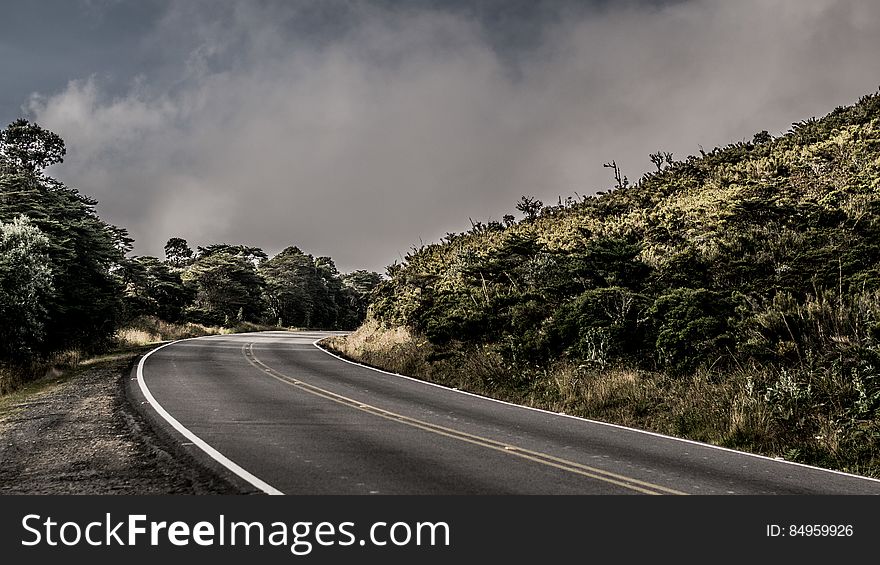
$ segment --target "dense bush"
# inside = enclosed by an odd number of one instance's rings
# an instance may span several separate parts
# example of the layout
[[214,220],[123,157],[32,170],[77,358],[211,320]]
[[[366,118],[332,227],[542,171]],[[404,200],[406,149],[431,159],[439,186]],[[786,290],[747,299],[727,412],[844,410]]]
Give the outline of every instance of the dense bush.
[[606,363],[610,358],[639,356],[647,345],[647,304],[645,296],[621,287],[605,287],[586,291],[576,299],[561,306],[553,316],[548,328],[551,346],[556,350],[561,350],[572,358]]
[[41,338],[32,346],[40,355],[67,348],[91,350],[107,345],[123,316],[122,285],[117,273],[131,242],[124,231],[101,220],[94,210],[96,202],[58,181],[43,174],[43,168],[60,161],[64,153],[64,145],[58,136],[24,120],[17,120],[0,134],[0,222],[11,222],[22,216],[45,237],[46,246],[34,257],[45,256],[45,267],[51,275],[51,291],[40,298],[39,307],[44,310]]
[[703,289],[678,288],[670,290],[657,298],[649,310],[651,318],[657,326],[655,348],[661,365],[676,375],[694,371],[701,363],[714,362],[734,345],[730,335],[727,321],[731,311],[728,300],[718,293]]
[[21,216],[8,224],[0,222],[0,321],[0,360],[24,361],[30,359],[40,347],[44,334],[47,315],[45,304],[52,291],[52,277],[47,251],[49,243],[45,235],[25,217]]

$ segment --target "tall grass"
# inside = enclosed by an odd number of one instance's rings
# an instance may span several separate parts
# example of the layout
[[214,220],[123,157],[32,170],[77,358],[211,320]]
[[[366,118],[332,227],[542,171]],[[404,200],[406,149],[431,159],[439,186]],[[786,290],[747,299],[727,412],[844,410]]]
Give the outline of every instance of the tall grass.
[[181,323],[172,323],[150,316],[144,316],[136,319],[116,332],[115,339],[117,347],[134,347],[175,340],[202,336],[229,333],[233,333],[234,329],[215,326],[208,326],[189,322]]
[[[229,328],[217,327],[191,323],[169,323],[154,317],[139,317],[116,332],[113,342],[110,346],[112,350],[128,350],[166,341],[208,335],[260,330],[265,328],[250,324]],[[7,394],[16,390],[28,383],[44,378],[58,376],[86,362],[86,355],[78,350],[66,350],[55,352],[43,359],[37,359],[25,364],[0,364],[0,395]]]
[[35,360],[25,364],[12,364],[0,363],[0,396],[13,392],[29,382],[43,378],[58,376],[65,370],[76,367],[81,361],[83,356],[79,350],[70,349],[51,354],[47,359]]
[[[560,361],[548,367],[510,366],[490,346],[468,347],[459,344],[450,350],[440,350],[406,328],[386,327],[372,319],[350,336],[329,338],[324,343],[344,356],[374,366],[502,400],[772,456],[867,475],[880,476],[880,418],[876,417],[880,398],[880,379],[875,380],[873,368],[846,361],[815,363],[816,354],[801,354],[814,360],[780,365],[754,363],[725,373],[704,368],[687,377],[672,377],[664,373],[621,366],[604,366]],[[809,311],[827,318],[832,304],[823,297],[799,309],[808,328],[814,320]],[[843,333],[836,331],[830,335],[826,332],[803,332],[808,339],[840,343]],[[839,312],[838,318],[852,320],[852,313]],[[847,325],[835,324],[835,331]]]

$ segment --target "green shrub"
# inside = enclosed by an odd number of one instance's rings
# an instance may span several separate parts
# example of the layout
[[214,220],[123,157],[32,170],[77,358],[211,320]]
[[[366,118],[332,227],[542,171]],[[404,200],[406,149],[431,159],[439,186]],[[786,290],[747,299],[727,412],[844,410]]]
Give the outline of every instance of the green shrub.
[[674,374],[682,374],[694,370],[701,365],[715,362],[726,351],[726,347],[732,345],[732,337],[729,332],[728,318],[733,314],[730,301],[718,293],[706,289],[678,288],[665,293],[655,300],[649,311],[651,318],[657,329],[656,338],[656,351],[660,364]]
[[598,356],[606,359],[611,356],[634,356],[645,348],[646,327],[644,321],[645,309],[647,302],[645,296],[620,287],[611,287],[588,290],[556,311],[548,330],[550,344],[557,350],[566,351],[573,359],[594,360]]

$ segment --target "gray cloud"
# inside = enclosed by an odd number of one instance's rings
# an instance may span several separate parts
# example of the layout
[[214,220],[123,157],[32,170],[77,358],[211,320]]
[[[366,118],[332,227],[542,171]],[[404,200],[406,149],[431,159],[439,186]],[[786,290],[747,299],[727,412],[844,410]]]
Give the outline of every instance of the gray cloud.
[[605,189],[612,183],[602,163],[615,158],[632,180],[649,168],[648,153],[661,148],[681,157],[766,130],[779,134],[794,121],[818,115],[875,90],[880,80],[880,3],[824,0],[687,1],[675,3],[609,3],[589,11],[560,6],[530,23],[529,40],[497,33],[498,18],[478,18],[462,10],[433,8],[428,4],[397,11],[388,3],[249,3],[226,4],[172,3],[140,44],[158,61],[120,91],[99,77],[81,77],[57,92],[33,96],[28,106],[33,119],[65,137],[69,159],[52,173],[98,198],[102,216],[131,230],[138,254],[159,254],[169,236],[183,236],[195,245],[221,241],[258,245],[273,253],[290,244],[335,258],[342,269],[382,269],[412,246],[470,226],[467,219],[501,218],[523,193],[547,200]]

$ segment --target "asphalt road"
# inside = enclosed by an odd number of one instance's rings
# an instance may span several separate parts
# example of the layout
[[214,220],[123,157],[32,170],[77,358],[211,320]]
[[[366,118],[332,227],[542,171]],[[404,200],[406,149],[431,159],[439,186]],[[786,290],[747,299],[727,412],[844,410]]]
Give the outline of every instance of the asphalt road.
[[201,338],[171,343],[144,357],[132,377],[131,394],[165,433],[183,449],[256,491],[290,494],[880,494],[880,481],[789,463],[629,429],[501,403],[346,362],[314,346],[315,340],[331,334],[315,332],[266,332]]

